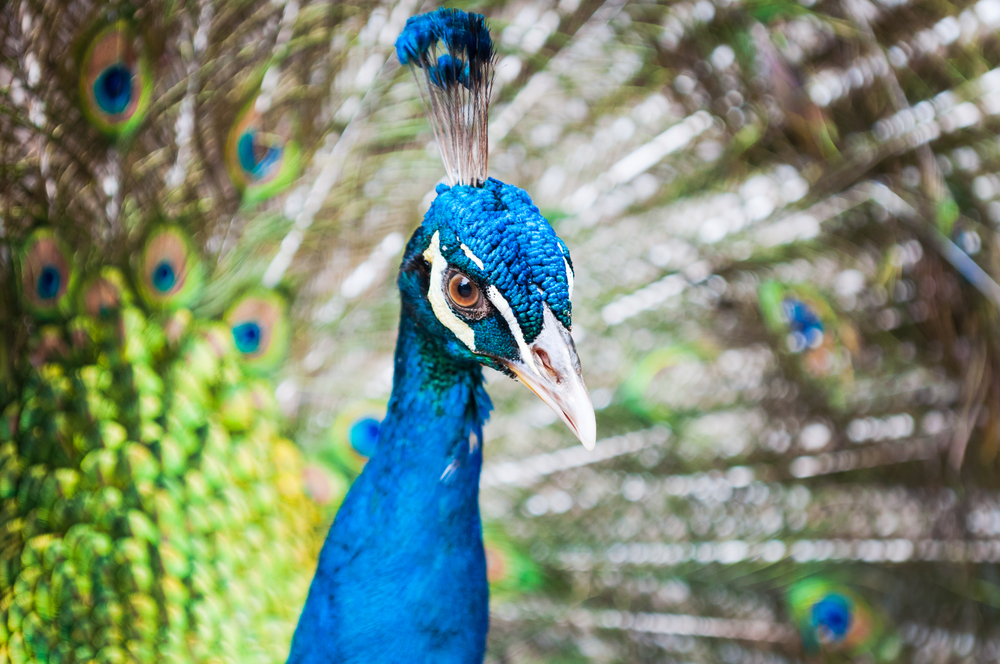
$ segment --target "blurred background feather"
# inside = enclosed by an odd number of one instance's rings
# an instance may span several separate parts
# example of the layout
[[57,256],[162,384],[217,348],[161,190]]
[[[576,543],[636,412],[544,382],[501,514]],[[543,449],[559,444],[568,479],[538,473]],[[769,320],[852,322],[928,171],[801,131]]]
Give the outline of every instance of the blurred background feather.
[[[456,5],[487,14],[500,51],[490,131],[491,174],[528,191],[573,252],[576,280],[574,332],[598,415],[599,443],[593,454],[578,448],[545,405],[502,379],[487,379],[497,409],[486,429],[482,502],[493,595],[489,662],[618,662],[995,661],[1000,655],[1000,368],[997,348],[1000,70],[1000,3],[908,0],[725,1],[538,0]],[[248,633],[262,661],[282,660],[322,532],[370,450],[389,393],[398,302],[393,282],[405,235],[418,223],[443,175],[413,82],[389,57],[406,18],[432,6],[418,3],[204,2],[125,4],[18,2],[0,8],[0,211],[3,239],[0,303],[4,453],[0,649],[10,660],[128,661],[181,646],[184,661],[237,656]],[[217,486],[278,497],[255,518],[209,520],[211,499],[190,497],[216,455],[246,458],[245,448],[261,470]],[[265,628],[233,618],[235,607],[257,582],[287,605],[251,608],[273,618]],[[94,632],[72,635],[84,650],[59,650],[59,616],[81,605]],[[72,537],[93,539],[94,561],[72,558],[69,523],[85,523]],[[289,550],[269,551],[277,523],[295,533]],[[149,424],[168,428],[176,420],[177,453]],[[93,565],[96,588],[79,589],[80,565]],[[288,480],[270,474],[269,455],[285,460]],[[172,531],[191,543],[176,553],[161,538]],[[261,579],[250,572],[267,559],[282,571]],[[100,583],[118,599],[96,608]],[[131,578],[125,570],[149,569],[150,580]]]

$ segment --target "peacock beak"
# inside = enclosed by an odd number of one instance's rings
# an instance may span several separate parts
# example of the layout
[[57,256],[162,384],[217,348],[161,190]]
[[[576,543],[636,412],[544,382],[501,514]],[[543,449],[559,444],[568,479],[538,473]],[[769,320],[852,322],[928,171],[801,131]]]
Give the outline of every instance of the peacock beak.
[[570,333],[555,317],[546,305],[541,333],[527,348],[530,356],[514,361],[506,361],[508,368],[528,387],[556,412],[575,434],[586,449],[592,450],[596,442],[596,422],[594,409],[582,375],[576,348]]

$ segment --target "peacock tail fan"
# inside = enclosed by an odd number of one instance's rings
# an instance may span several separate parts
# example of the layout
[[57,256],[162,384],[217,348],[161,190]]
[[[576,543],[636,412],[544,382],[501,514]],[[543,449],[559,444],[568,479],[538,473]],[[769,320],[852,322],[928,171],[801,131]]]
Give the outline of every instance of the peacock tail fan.
[[[239,354],[226,336],[212,336],[211,329],[194,324],[169,348],[166,336],[147,334],[154,324],[119,293],[117,299],[104,299],[104,313],[91,330],[91,342],[70,361],[52,352],[25,374],[19,402],[7,406],[0,466],[4,521],[9,535],[0,554],[3,638],[0,652],[13,661],[219,661],[281,661],[309,579],[302,566],[315,556],[315,507],[302,491],[303,460],[294,445],[280,436],[271,405],[259,402],[249,418],[233,426],[224,416],[224,398],[246,384]],[[104,293],[117,284],[106,273],[93,280]],[[111,302],[117,302],[118,320],[110,320]]]
[[[237,349],[232,328],[222,321],[192,320],[186,309],[167,312],[134,295],[124,271],[105,265],[81,279],[64,317],[67,325],[45,324],[33,333],[26,361],[15,366],[20,384],[15,400],[5,405],[0,471],[2,520],[9,534],[0,553],[0,618],[4,631],[0,653],[14,661],[219,661],[282,661],[308,583],[310,562],[317,553],[316,526],[321,518],[314,501],[304,494],[304,460],[295,445],[282,437],[273,387],[249,371],[245,351]],[[176,276],[186,274],[183,237],[170,227],[153,235],[142,257],[168,261]],[[255,312],[267,295],[257,295]]]
[[[231,252],[248,225],[280,226],[271,218],[261,222],[262,212],[284,209],[284,195],[297,184],[309,187],[325,163],[313,159],[329,135],[343,129],[344,122],[333,117],[341,98],[329,96],[329,83],[342,64],[330,39],[348,40],[361,27],[319,1],[279,7],[261,1],[245,3],[239,11],[156,2],[131,4],[94,1],[33,6],[29,3],[13,3],[4,11],[4,33],[18,57],[10,61],[4,101],[9,110],[0,129],[10,148],[4,159],[18,167],[4,172],[11,193],[7,200],[16,207],[7,223],[16,226],[29,216],[50,219],[67,243],[125,261],[155,226],[181,222],[199,251],[213,258]],[[273,254],[276,244],[256,244],[254,251]]]
[[[173,661],[283,662],[317,555],[321,523],[327,522],[347,487],[338,470],[317,485],[274,393],[292,338],[286,294],[296,294],[311,273],[288,261],[261,286],[290,229],[304,235],[312,223],[334,241],[340,226],[337,178],[329,179],[330,151],[351,118],[336,115],[353,90],[330,90],[344,64],[343,51],[366,25],[367,17],[327,2],[276,3],[256,1],[235,3],[5,3],[0,11],[0,307],[0,501],[0,662]],[[302,265],[315,267],[332,245],[309,238]],[[236,139],[235,163],[226,149],[231,137]]]

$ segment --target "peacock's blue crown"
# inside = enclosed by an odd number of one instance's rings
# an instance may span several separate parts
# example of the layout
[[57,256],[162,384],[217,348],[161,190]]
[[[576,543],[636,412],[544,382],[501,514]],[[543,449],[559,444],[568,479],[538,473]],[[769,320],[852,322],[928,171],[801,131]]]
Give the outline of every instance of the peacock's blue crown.
[[438,231],[441,251],[451,264],[484,283],[494,285],[510,306],[528,343],[537,337],[543,326],[543,305],[547,303],[556,317],[567,329],[571,327],[571,309],[572,265],[568,249],[523,189],[489,178],[482,187],[438,185],[436,198],[425,217],[422,226],[426,238]]
[[[414,65],[419,67],[436,66],[441,59],[448,56],[455,62],[462,64],[466,71],[479,69],[492,59],[494,53],[493,44],[484,16],[449,8],[441,8],[435,11],[409,18],[395,45],[398,59],[402,65]],[[439,42],[449,53],[441,55],[436,61],[430,61]]]

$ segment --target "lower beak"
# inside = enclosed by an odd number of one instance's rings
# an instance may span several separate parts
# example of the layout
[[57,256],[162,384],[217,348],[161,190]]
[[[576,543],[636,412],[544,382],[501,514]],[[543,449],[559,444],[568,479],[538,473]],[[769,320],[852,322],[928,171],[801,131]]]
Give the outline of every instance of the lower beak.
[[546,305],[542,332],[528,348],[531,356],[514,361],[504,361],[508,368],[528,387],[556,412],[575,434],[586,449],[592,450],[596,442],[596,422],[593,406],[582,376],[578,356],[570,333],[555,317]]

